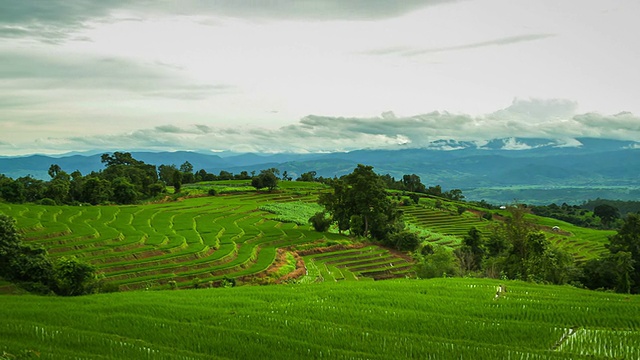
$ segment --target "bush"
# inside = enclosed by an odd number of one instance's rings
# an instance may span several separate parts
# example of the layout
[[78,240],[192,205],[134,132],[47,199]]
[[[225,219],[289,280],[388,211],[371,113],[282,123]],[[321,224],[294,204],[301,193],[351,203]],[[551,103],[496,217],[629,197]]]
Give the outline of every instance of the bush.
[[324,232],[328,230],[330,228],[331,222],[332,222],[330,218],[328,218],[326,212],[318,212],[310,218],[309,221],[317,232]]
[[434,246],[433,253],[424,257],[417,266],[417,275],[421,278],[430,278],[448,276],[455,276],[458,272],[458,265],[452,251],[442,246]]
[[403,231],[391,234],[389,238],[389,244],[399,250],[406,251],[412,251],[416,249],[420,243],[420,237],[416,232],[406,231]]
[[44,198],[39,201],[39,203],[42,205],[48,206],[52,206],[56,205],[56,202],[52,199],[48,198]]
[[208,195],[212,196],[216,196],[217,194],[217,193],[216,189],[209,189],[208,191]]

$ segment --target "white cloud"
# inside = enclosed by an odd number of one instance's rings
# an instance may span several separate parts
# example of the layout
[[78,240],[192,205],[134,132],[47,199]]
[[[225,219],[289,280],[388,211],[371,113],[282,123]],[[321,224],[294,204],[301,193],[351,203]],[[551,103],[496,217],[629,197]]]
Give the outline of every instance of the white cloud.
[[[375,148],[397,149],[411,147],[415,148],[426,147],[453,150],[461,147],[460,141],[472,143],[481,148],[491,139],[505,139],[502,148],[509,150],[522,150],[541,145],[550,145],[559,147],[580,146],[579,137],[601,137],[625,140],[640,141],[640,118],[628,113],[607,116],[593,113],[574,115],[566,109],[576,107],[572,102],[561,100],[515,100],[512,106],[485,116],[474,116],[444,112],[437,112],[407,117],[393,117],[386,113],[379,117],[363,118],[333,117],[310,115],[293,124],[273,129],[262,127],[225,127],[202,124],[183,125],[167,124],[125,133],[115,133],[108,135],[53,137],[40,138],[34,142],[20,145],[25,149],[37,148],[51,151],[100,149],[105,150],[139,149],[162,150],[188,149],[205,151],[214,147],[220,150],[262,152],[287,152],[310,153]],[[517,138],[542,138],[550,140],[533,145]],[[530,121],[534,113],[543,117],[543,121]],[[498,113],[501,120],[494,119]]]

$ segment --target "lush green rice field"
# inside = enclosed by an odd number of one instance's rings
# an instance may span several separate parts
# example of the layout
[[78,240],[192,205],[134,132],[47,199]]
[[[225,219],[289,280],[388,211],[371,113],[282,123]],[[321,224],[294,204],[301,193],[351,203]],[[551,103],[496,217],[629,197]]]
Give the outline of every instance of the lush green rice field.
[[[14,217],[25,241],[45,247],[52,256],[75,256],[95,265],[108,281],[124,290],[148,288],[166,288],[175,283],[179,287],[214,284],[228,276],[252,281],[251,277],[264,275],[276,260],[278,249],[304,246],[309,247],[349,242],[347,237],[334,233],[317,233],[307,223],[307,219],[322,208],[316,203],[318,194],[327,190],[323,184],[281,181],[281,190],[274,193],[246,191],[246,183],[241,181],[191,184],[191,192],[207,193],[212,187],[217,189],[218,196],[202,196],[179,201],[131,206],[52,206],[0,203],[0,213]],[[422,198],[419,205],[402,206],[410,230],[420,232],[428,241],[456,248],[470,228],[475,227],[484,232],[499,222],[482,219],[479,210],[458,212],[458,203],[444,202],[436,207],[437,199]],[[341,261],[324,256],[306,257],[308,270],[318,279],[349,280],[355,279],[412,276],[411,263],[392,257],[347,258]],[[546,230],[551,240],[571,253],[579,260],[593,258],[604,252],[607,236],[614,233],[580,228],[553,219],[532,218]],[[551,232],[552,226],[560,226],[562,232]],[[238,189],[224,194],[223,188]]]
[[[46,359],[473,359],[640,359],[640,297],[587,291],[574,288],[480,279],[405,280],[284,285],[193,290],[125,292],[73,298],[0,295],[0,358],[30,357]],[[506,291],[496,298],[496,288],[501,284],[506,285]]]

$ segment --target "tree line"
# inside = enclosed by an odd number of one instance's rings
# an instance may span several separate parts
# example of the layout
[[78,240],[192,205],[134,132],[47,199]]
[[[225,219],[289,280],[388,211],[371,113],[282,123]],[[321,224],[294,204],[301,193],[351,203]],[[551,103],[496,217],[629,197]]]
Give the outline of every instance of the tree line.
[[[187,161],[180,166],[163,164],[157,167],[134,158],[127,152],[115,152],[111,154],[102,154],[101,161],[106,168],[84,175],[77,170],[69,174],[57,164],[52,164],[48,170],[50,181],[39,180],[29,175],[13,179],[0,173],[0,200],[12,203],[22,203],[29,202],[50,205],[68,204],[72,205],[89,204],[94,205],[114,203],[119,204],[132,204],[156,197],[166,192],[166,186],[174,186],[174,193],[180,193],[182,185],[204,181],[233,180],[252,180],[252,185],[271,190],[276,189],[280,174],[279,170],[274,168],[263,170],[259,173],[244,171],[236,174],[223,170],[216,175],[202,169],[195,172],[192,165]],[[304,181],[322,181],[323,179],[315,176],[315,172],[309,172],[301,175],[297,180]],[[285,171],[282,175],[282,180],[292,180]]]

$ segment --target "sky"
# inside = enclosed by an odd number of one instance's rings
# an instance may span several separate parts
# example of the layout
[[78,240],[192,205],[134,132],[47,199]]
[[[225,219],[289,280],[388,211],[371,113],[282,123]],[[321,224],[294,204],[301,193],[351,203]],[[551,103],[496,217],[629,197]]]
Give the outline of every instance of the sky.
[[558,139],[560,144],[577,145],[576,137],[593,137],[640,141],[640,1],[634,0],[281,0],[183,0],[179,1],[67,0],[0,0],[0,155],[49,154],[94,150],[281,152],[313,153],[371,148],[423,147],[438,139],[450,139],[479,142],[496,138],[529,137]]

